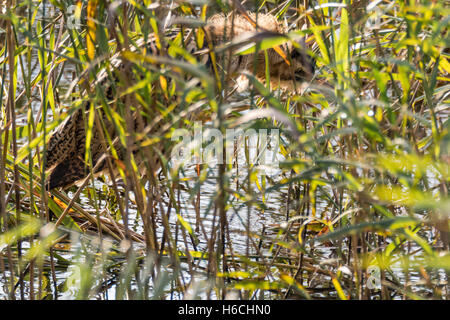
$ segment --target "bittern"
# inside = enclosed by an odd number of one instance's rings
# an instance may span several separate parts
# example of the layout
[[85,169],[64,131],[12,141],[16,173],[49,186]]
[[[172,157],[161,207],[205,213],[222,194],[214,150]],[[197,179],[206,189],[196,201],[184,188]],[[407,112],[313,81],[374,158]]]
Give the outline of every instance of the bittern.
[[[311,79],[314,69],[314,65],[305,50],[304,46],[295,46],[289,41],[277,48],[267,49],[267,55],[263,52],[245,55],[232,54],[240,47],[233,46],[233,42],[248,39],[255,42],[263,36],[283,35],[286,31],[273,15],[248,13],[244,15],[233,13],[228,15],[218,14],[213,16],[208,19],[204,29],[209,49],[214,48],[227,43],[231,43],[231,55],[226,52],[218,55],[214,60],[221,70],[231,75],[244,71],[254,74],[257,78],[265,78],[266,72],[266,56],[268,60],[271,80],[277,79],[281,81],[299,81]],[[106,116],[104,111],[99,112],[103,126],[95,125],[91,127],[92,137],[90,144],[86,149],[86,120],[92,109],[88,107],[90,102],[79,108],[60,124],[53,133],[48,143],[46,154],[46,169],[48,173],[47,188],[67,187],[81,181],[89,175],[90,170],[86,162],[85,152],[89,148],[92,161],[91,165],[95,170],[94,174],[99,174],[106,169],[106,162],[102,156],[105,152],[105,136],[109,138],[116,150],[116,159],[124,161],[127,152],[122,144],[118,141],[115,127],[110,117]],[[93,92],[97,88],[101,88],[108,103],[113,103],[117,96],[123,104],[133,104],[134,110],[129,116],[132,120],[127,129],[137,132],[156,133],[161,126],[152,129],[152,132],[145,131],[149,124],[148,118],[140,117],[138,109],[139,101],[130,95],[116,95],[118,86],[132,86],[132,81],[137,82],[130,69],[133,64],[120,52],[110,60],[114,71],[109,73],[104,70],[98,75],[97,79],[85,93]],[[146,44],[150,53],[154,55],[161,55],[155,44],[155,38],[151,38]],[[199,51],[210,51],[206,48],[195,48],[195,40],[189,40],[190,52]],[[158,154],[149,155],[154,159],[153,170],[159,170],[160,164]],[[205,64],[213,71],[211,53]],[[163,155],[170,151],[170,147],[164,146]],[[157,118],[160,111],[155,111],[151,118]],[[169,34],[174,37],[173,29]],[[192,117],[198,116],[197,112]]]

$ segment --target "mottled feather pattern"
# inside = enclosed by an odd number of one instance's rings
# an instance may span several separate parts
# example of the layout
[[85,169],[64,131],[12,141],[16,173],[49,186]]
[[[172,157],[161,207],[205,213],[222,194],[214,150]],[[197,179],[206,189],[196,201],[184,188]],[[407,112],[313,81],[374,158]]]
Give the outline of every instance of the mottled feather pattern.
[[57,129],[52,135],[47,145],[47,152],[46,167],[47,169],[51,168],[62,160],[64,160],[70,153],[74,153],[75,149],[75,134],[78,117],[77,118],[77,114],[81,114],[76,110],[76,114],[69,116]]

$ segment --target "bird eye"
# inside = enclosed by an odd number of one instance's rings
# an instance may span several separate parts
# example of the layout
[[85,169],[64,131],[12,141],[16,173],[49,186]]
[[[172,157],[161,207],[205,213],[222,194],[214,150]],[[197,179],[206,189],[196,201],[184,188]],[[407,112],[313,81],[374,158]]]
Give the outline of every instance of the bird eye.
[[304,81],[310,79],[314,73],[315,67],[315,60],[309,55],[301,49],[294,49],[291,54],[291,59],[296,62],[297,69],[295,71],[295,80],[300,81]]
[[305,72],[302,70],[297,70],[294,75],[295,76],[295,80],[298,81],[304,81],[306,77],[305,76]]

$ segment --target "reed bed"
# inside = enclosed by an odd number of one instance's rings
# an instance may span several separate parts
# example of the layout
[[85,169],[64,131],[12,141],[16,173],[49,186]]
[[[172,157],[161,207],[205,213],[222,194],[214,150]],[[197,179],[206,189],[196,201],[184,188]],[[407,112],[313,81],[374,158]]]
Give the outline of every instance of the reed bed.
[[[334,2],[310,0],[262,1],[192,1],[2,0],[0,7],[0,298],[5,299],[290,299],[448,299],[450,263],[449,244],[449,178],[450,146],[449,97],[450,48],[448,3],[437,1],[350,1]],[[291,31],[281,36],[262,34],[256,42],[234,54],[243,56],[255,50],[266,50],[305,37],[307,51],[315,60],[316,68],[312,81],[281,83],[272,78],[264,81],[247,72],[239,76],[248,83],[245,91],[237,91],[224,57],[232,54],[227,45],[214,48],[205,36],[205,20],[215,13],[242,13],[246,11],[274,14]],[[95,178],[91,150],[86,148],[85,158],[91,173],[82,185],[46,190],[46,149],[51,132],[78,108],[86,108],[86,140],[103,139],[108,170],[118,169],[120,179],[111,179],[108,172]],[[172,138],[177,129],[193,137],[198,126],[223,134],[232,129],[279,132],[279,139],[270,138],[253,149],[249,139],[231,141],[233,152],[228,162],[176,163],[167,152],[177,143]],[[110,83],[113,98],[108,100],[100,85],[92,85],[103,73],[110,80],[115,73],[112,57],[118,53],[126,60],[135,80],[118,77]],[[127,150],[122,161],[101,119],[104,112],[113,123],[118,143]],[[210,70],[204,65],[204,54],[187,50],[190,42],[225,63]],[[143,132],[132,129],[130,117],[136,113],[149,124]],[[277,161],[263,162],[263,150],[275,154]],[[138,156],[146,172],[139,170]],[[96,127],[104,137],[94,136]],[[152,43],[155,52],[142,43]]]

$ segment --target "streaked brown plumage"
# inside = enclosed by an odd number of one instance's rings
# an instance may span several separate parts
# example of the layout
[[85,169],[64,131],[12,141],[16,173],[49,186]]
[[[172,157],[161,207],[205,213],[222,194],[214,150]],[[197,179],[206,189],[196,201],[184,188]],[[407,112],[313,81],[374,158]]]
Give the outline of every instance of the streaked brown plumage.
[[[60,187],[67,187],[85,178],[90,171],[85,163],[86,137],[85,123],[88,111],[85,106],[78,109],[63,122],[53,133],[48,144],[46,156],[46,169],[49,174],[47,182],[48,189]],[[214,15],[208,21],[205,30],[212,44],[216,46],[239,37],[244,37],[250,33],[260,32],[285,33],[284,28],[279,24],[274,16],[267,14],[259,14],[257,18],[252,12],[247,15],[264,28],[255,28],[249,20],[240,14],[235,14],[234,18],[230,15]],[[309,59],[304,52],[295,50],[292,44],[288,43],[283,46],[283,50],[291,56],[292,65],[288,66],[284,59],[273,49],[268,50],[271,79],[276,78],[280,80],[292,80],[292,75],[304,79],[309,79],[313,72],[313,66]],[[228,71],[234,74],[241,71],[253,72],[257,77],[264,78],[265,72],[265,58],[264,53],[259,53],[254,64],[255,55],[239,56],[233,55],[230,61],[218,61],[219,66],[230,64]],[[115,72],[111,78],[106,71],[101,72],[96,81],[90,88],[100,85],[104,89],[105,97],[109,101],[115,98],[108,81],[115,81],[128,71],[126,67],[129,62],[123,60],[119,54],[112,58],[112,62]],[[92,165],[98,167],[95,173],[99,173],[106,168],[106,162],[96,165],[105,150],[100,141],[100,133],[94,127],[90,149],[92,156]],[[114,127],[104,114],[100,112],[108,134],[112,139],[116,136]],[[137,132],[142,132],[147,123],[142,123],[142,119],[133,114],[134,128]],[[114,145],[117,150],[119,159],[124,160],[125,151],[116,140]],[[150,53],[157,54],[155,46],[150,44]],[[167,155],[171,148],[164,148],[163,153]],[[159,164],[155,163],[153,170],[159,169]],[[158,156],[153,157],[157,162]],[[134,99],[133,103],[139,103]],[[191,47],[192,51],[196,49]]]
[[[274,35],[286,33],[286,28],[281,25],[273,15],[269,14],[262,14],[248,13],[248,17],[241,15],[233,15],[232,13],[228,15],[218,14],[213,16],[208,19],[207,31],[210,35],[211,40],[216,46],[225,40],[247,39],[256,33],[257,34],[265,33]],[[270,78],[276,80],[292,80],[292,75],[296,76],[299,80],[309,79],[314,71],[313,65],[310,59],[303,50],[295,50],[291,42],[287,42],[281,47],[285,53],[289,53],[292,65],[288,66],[284,58],[273,49],[267,51],[270,68]],[[230,73],[236,73],[245,70],[250,71],[260,78],[264,78],[266,64],[264,52],[259,52],[255,60],[254,55],[235,55],[231,57],[230,65]],[[251,21],[256,22],[258,26],[256,29]]]

